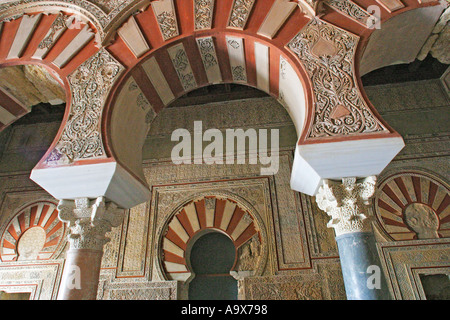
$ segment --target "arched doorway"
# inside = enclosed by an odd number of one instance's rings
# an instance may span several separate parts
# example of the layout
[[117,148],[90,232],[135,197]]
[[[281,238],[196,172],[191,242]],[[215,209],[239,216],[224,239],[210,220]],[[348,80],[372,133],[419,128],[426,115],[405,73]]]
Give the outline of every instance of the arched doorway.
[[189,255],[189,262],[194,275],[192,280],[189,285],[189,291],[188,296],[189,300],[237,300],[238,296],[238,289],[237,280],[233,278],[230,274],[236,259],[236,249],[232,240],[225,235],[216,231],[203,234],[193,245]]

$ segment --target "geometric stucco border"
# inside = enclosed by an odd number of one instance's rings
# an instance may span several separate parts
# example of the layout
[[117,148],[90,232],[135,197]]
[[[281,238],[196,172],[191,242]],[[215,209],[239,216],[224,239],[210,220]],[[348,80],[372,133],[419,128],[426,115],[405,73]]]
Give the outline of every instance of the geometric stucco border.
[[64,262],[64,260],[52,260],[51,262],[47,261],[43,262],[35,261],[28,263],[24,262],[23,264],[11,263],[2,263],[0,270],[0,290],[10,293],[19,292],[30,292],[30,300],[56,300],[58,289],[61,279]]
[[418,300],[425,299],[422,285],[419,276],[421,274],[439,274],[441,273],[450,274],[450,239],[434,239],[430,240],[402,241],[400,246],[398,242],[377,243],[378,248],[384,269],[387,273],[388,281],[392,297],[396,300]]

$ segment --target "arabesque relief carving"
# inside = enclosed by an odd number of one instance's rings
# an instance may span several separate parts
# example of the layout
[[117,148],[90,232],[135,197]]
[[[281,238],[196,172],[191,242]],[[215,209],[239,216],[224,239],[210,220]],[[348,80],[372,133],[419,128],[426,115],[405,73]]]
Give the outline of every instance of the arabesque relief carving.
[[235,269],[237,272],[248,271],[253,272],[256,268],[258,264],[259,260],[261,256],[261,243],[258,236],[254,236],[253,238],[244,245],[238,250],[238,257]]
[[84,159],[101,158],[106,156],[101,135],[101,117],[106,99],[111,88],[121,73],[124,69],[122,65],[113,58],[105,49],[101,50],[84,63],[68,77],[72,92],[72,102],[69,116],[64,129],[55,149],[46,160],[46,163],[50,165],[64,163],[65,164]]
[[353,19],[363,25],[367,25],[368,19],[373,18],[369,13],[351,1],[333,0],[327,0],[325,3],[331,7],[339,11]]
[[233,6],[229,20],[228,27],[240,29],[244,29],[253,7],[255,2],[255,0],[235,0]]
[[212,29],[212,23],[214,10],[215,0],[195,0],[194,9],[195,29],[197,30]]
[[315,97],[315,114],[313,123],[307,138],[313,138],[370,133],[387,132],[386,128],[377,120],[365,101],[356,83],[356,77],[354,69],[354,58],[359,39],[359,37],[328,23],[316,18],[311,21],[288,45],[289,50],[296,54],[305,67],[312,83]]

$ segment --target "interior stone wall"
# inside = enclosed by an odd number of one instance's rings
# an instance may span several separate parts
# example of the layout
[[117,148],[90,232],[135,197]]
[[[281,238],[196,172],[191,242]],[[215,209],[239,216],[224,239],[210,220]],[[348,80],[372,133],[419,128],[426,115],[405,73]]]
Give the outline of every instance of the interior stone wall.
[[[98,299],[182,299],[186,288],[182,282],[168,281],[161,266],[160,247],[163,227],[176,209],[192,197],[217,193],[245,201],[260,219],[266,238],[266,257],[261,272],[253,276],[241,276],[239,283],[239,298],[244,299],[345,299],[345,292],[333,230],[326,227],[329,217],[319,210],[313,198],[290,190],[290,176],[296,140],[295,128],[285,110],[270,97],[197,106],[168,108],[162,111],[154,121],[143,150],[144,173],[152,191],[152,197],[148,202],[127,211],[123,224],[109,233],[111,240],[105,247],[98,295]],[[407,146],[379,177],[380,181],[391,175],[411,170],[431,174],[448,185],[449,178],[449,146],[448,119],[449,97],[439,79],[366,88],[368,96],[386,121],[403,135]],[[203,121],[204,130],[214,127],[223,131],[229,128],[280,129],[280,170],[275,176],[261,176],[259,165],[174,165],[170,160],[170,153],[176,142],[171,141],[170,136],[174,129],[184,128],[192,131],[194,121]],[[0,235],[21,206],[52,198],[28,178],[31,169],[47,149],[58,128],[58,123],[13,126],[0,134]],[[426,299],[420,280],[420,274],[450,274],[449,241],[445,238],[428,240],[388,241],[374,219],[379,251],[392,294],[395,299]],[[61,276],[65,250],[64,246],[60,254],[47,261],[0,262],[0,290],[9,293],[30,292],[30,299],[55,299]]]

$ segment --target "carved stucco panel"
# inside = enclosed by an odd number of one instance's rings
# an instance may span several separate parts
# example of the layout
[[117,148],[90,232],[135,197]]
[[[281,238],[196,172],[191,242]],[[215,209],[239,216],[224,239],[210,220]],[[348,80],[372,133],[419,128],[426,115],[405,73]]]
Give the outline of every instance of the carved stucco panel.
[[449,274],[450,270],[449,262],[450,260],[450,244],[447,239],[438,239],[438,240],[404,241],[400,247],[397,242],[390,242],[379,244],[379,251],[388,276],[390,280],[390,289],[393,294],[394,299],[401,300],[413,300],[422,298],[423,289],[418,275],[421,273],[426,274],[440,273]]
[[354,59],[359,40],[359,37],[324,21],[314,18],[292,40],[287,46],[300,60],[309,76],[313,87],[315,101],[314,106],[314,120],[309,130],[308,139],[324,137],[343,136],[368,133],[382,133],[388,131],[373,114],[358,87],[354,66]]
[[147,243],[149,228],[153,220],[149,216],[149,212],[147,202],[129,210],[126,215],[123,227],[121,241],[118,264],[118,276],[144,275],[146,271],[145,267],[146,263],[145,255],[147,248]]
[[255,3],[255,0],[234,0],[233,6],[229,18],[228,27],[233,28],[240,29],[244,29],[251,13],[253,7]]
[[41,263],[32,262],[19,265],[13,263],[3,264],[0,269],[0,290],[10,292],[22,292],[27,291],[31,293],[30,298],[32,300],[52,300],[56,299],[58,284],[60,283],[64,262],[64,260],[55,260],[51,262]]
[[47,165],[69,164],[79,160],[101,158],[105,158],[106,155],[102,139],[101,128],[101,118],[106,99],[112,87],[115,83],[125,68],[109,54],[108,50],[102,49],[81,65],[68,78],[71,89],[72,96],[69,116],[66,123],[60,138],[55,148],[46,160]]
[[329,263],[321,265],[320,272],[305,272],[301,274],[284,276],[279,275],[270,277],[256,277],[243,279],[239,283],[239,298],[251,300],[317,300],[340,299],[345,299],[345,292],[342,279],[342,276],[336,273],[340,271],[338,263]]
[[132,278],[114,279],[114,273],[109,270],[102,270],[100,277],[100,282],[97,297],[98,300],[178,300],[178,285],[175,281],[169,282],[150,282],[141,278]]
[[368,20],[373,18],[369,13],[353,2],[348,0],[347,1],[337,0],[326,0],[325,3],[334,9],[340,12],[361,24],[365,26],[369,25]]
[[195,29],[198,30],[211,29],[212,27],[214,8],[215,4],[215,0],[194,0],[194,9]]

